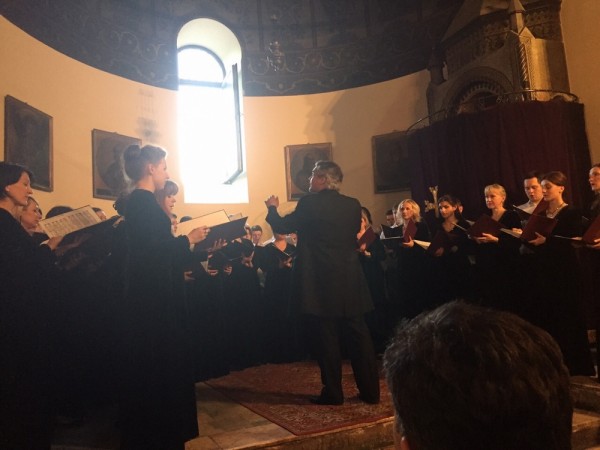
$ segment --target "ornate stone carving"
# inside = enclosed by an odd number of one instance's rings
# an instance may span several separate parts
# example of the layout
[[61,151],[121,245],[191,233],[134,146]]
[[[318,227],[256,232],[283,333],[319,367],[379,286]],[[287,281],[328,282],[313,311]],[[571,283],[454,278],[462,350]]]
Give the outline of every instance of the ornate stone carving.
[[[559,15],[560,0],[537,1],[515,0],[503,4],[505,8],[477,17],[472,17],[473,5],[480,4],[475,0],[467,0],[457,15],[466,14],[465,25],[461,28],[453,26],[454,33],[441,42],[440,49],[445,56],[447,67],[447,79],[439,83],[439,73],[432,71],[432,80],[428,89],[428,105],[432,121],[452,114],[488,107],[497,97],[504,101],[508,93],[519,91],[528,91],[520,94],[521,99],[532,99],[543,100],[552,98],[553,94],[544,94],[545,91],[568,91],[568,78],[566,74],[566,63],[561,39]],[[533,93],[529,91],[539,91],[543,93]],[[460,23],[455,17],[455,23]]]

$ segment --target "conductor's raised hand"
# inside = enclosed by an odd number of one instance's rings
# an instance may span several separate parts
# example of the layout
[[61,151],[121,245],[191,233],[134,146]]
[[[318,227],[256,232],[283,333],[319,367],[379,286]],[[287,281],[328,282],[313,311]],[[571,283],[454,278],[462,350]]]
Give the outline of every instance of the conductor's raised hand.
[[271,195],[265,200],[265,204],[267,207],[273,206],[277,208],[279,205],[279,200],[277,196],[273,195]]
[[192,230],[187,236],[189,240],[190,244],[195,244],[206,239],[207,236],[211,229],[206,226],[202,226]]

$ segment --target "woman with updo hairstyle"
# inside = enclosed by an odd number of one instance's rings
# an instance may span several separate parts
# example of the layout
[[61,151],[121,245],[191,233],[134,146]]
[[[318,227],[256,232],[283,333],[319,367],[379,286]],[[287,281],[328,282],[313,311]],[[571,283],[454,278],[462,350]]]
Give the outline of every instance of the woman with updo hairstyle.
[[[497,236],[487,233],[472,238],[477,244],[475,248],[475,256],[476,260],[475,269],[478,299],[485,305],[520,314],[522,296],[515,289],[518,279],[522,277],[518,267],[521,242],[513,236],[500,232]],[[521,228],[520,220],[517,213],[504,207],[507,195],[504,187],[499,184],[490,184],[484,188],[484,198],[488,211],[488,215],[506,229]]]
[[428,276],[429,260],[423,248],[415,243],[413,239],[421,241],[430,241],[430,233],[429,228],[425,222],[421,220],[420,209],[419,205],[412,199],[404,199],[398,206],[397,215],[398,219],[399,235],[403,235],[406,227],[411,220],[417,228],[414,237],[405,242],[401,242],[397,251],[398,262],[397,266],[400,289],[399,298],[394,300],[399,306],[399,313],[401,317],[411,319],[429,307],[429,287]]
[[149,145],[142,147],[131,145],[123,154],[126,174],[136,185],[129,196],[125,211],[125,233],[127,245],[123,337],[125,380],[120,408],[121,449],[183,449],[186,441],[198,435],[193,369],[188,331],[188,313],[185,301],[184,273],[196,262],[189,246],[204,239],[208,231],[206,227],[195,228],[186,236],[174,237],[171,232],[171,221],[156,200],[155,193],[164,188],[169,177],[166,164],[166,153],[162,148]]
[[54,267],[55,258],[52,251],[60,243],[60,238],[53,238],[43,245],[36,244],[18,220],[21,209],[28,206],[32,192],[30,183],[32,175],[30,171],[19,165],[0,161],[0,379],[0,449],[49,449],[51,443],[57,387],[56,335],[58,328],[55,315],[58,297],[57,271]]
[[536,274],[534,296],[535,307],[527,319],[548,331],[559,344],[571,375],[595,375],[585,324],[582,314],[581,296],[581,269],[575,249],[568,238],[578,237],[582,236],[583,227],[581,210],[566,202],[563,195],[567,185],[567,178],[562,172],[552,171],[543,176],[540,183],[542,187],[543,198],[548,204],[547,209],[542,214],[557,221],[551,235],[545,237],[539,234],[529,243],[534,252],[532,273]]

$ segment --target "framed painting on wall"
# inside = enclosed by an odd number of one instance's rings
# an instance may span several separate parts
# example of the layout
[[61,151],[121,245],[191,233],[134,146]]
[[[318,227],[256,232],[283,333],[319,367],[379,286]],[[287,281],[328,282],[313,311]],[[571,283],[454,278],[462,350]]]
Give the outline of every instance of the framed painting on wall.
[[5,161],[20,164],[28,168],[33,173],[32,188],[49,192],[53,192],[52,149],[52,117],[33,107],[13,97],[6,95],[5,100]]
[[332,160],[332,143],[318,143],[316,144],[291,145],[285,146],[286,177],[288,201],[296,201],[309,192],[309,179],[316,162],[320,160]]
[[119,194],[127,188],[129,183],[124,170],[123,157],[123,153],[127,147],[134,144],[141,145],[141,139],[127,136],[112,132],[95,129],[92,132],[93,172],[93,197],[97,198],[113,200],[117,198]]
[[397,191],[410,190],[410,169],[407,142],[407,136],[406,132],[399,131],[372,137],[372,147],[374,178],[375,193],[395,192]]

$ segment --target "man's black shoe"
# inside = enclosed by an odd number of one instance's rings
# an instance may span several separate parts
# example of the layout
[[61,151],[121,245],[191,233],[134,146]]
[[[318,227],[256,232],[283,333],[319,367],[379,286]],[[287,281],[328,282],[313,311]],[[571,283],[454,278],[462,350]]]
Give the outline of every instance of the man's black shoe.
[[310,402],[314,404],[321,405],[341,405],[343,404],[343,400],[335,400],[325,397],[321,396],[317,396],[319,397],[314,397],[310,398]]
[[379,404],[380,400],[379,398],[374,399],[370,399],[365,397],[361,394],[360,395],[359,393],[358,398],[365,403],[374,405],[375,404]]

